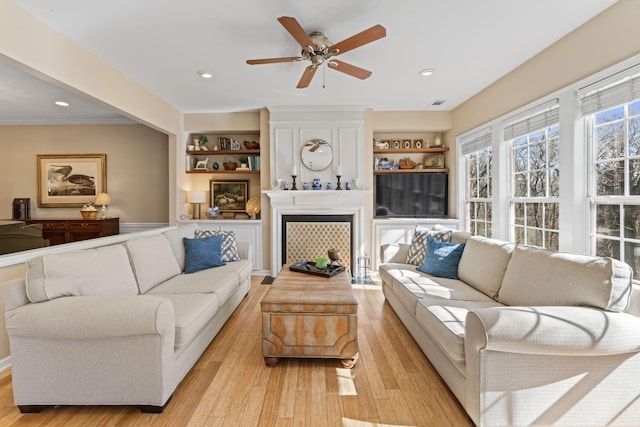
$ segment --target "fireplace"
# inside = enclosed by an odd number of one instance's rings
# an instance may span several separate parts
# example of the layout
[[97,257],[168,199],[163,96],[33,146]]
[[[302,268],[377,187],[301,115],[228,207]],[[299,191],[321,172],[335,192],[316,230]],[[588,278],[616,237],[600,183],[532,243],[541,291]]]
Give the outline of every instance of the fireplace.
[[282,215],[282,265],[304,260],[313,260],[316,256],[327,255],[327,250],[331,248],[341,249],[341,261],[352,273],[355,272],[352,257],[354,240],[352,231],[353,225],[353,215]]
[[[365,201],[371,203],[371,190],[320,191],[264,191],[270,199],[271,211],[271,240],[272,244],[271,259],[272,276],[275,277],[284,264],[301,260],[296,257],[311,258],[326,253],[329,248],[336,247],[341,250],[343,263],[350,268],[352,275],[357,273],[355,261],[366,252],[363,247],[363,213]],[[319,242],[317,248],[312,245],[315,241]],[[337,237],[329,236],[330,232]],[[293,251],[290,244],[294,244]]]

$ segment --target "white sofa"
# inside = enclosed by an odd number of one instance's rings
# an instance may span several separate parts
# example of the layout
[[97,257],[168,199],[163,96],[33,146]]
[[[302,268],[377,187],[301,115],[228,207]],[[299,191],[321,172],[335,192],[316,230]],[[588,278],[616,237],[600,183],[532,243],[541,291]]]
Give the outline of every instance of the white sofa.
[[29,260],[26,278],[3,285],[6,325],[10,340],[14,402],[24,412],[35,412],[48,405],[135,405],[148,412],[161,412],[176,388],[249,291],[252,266],[249,245],[237,242],[237,253],[241,260],[185,275],[185,249],[183,238],[194,238],[196,224],[191,224],[151,236],[135,238],[120,244],[56,254],[48,254]]
[[537,248],[517,246],[506,242],[478,237],[455,231],[450,241],[465,244],[458,266],[458,279],[437,277],[417,271],[417,266],[407,263],[410,244],[384,245],[381,249],[382,264],[379,271],[386,299],[476,425],[481,426],[567,425],[579,426],[634,425],[640,424],[640,318],[637,310],[629,312],[632,272],[627,264],[612,259],[557,253]]

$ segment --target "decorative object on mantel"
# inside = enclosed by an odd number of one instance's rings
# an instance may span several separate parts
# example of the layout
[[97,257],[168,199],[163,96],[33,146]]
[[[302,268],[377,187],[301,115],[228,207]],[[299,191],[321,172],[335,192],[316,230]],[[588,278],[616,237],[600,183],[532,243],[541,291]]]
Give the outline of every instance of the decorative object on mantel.
[[206,202],[206,191],[199,191],[195,190],[193,191],[189,191],[187,197],[187,202],[193,204],[193,219],[200,219],[201,215],[200,214],[200,204]]
[[276,178],[276,184],[271,187],[272,190],[278,190],[282,189],[282,184],[283,180],[282,178],[278,178],[277,180]]
[[81,214],[83,219],[96,219],[97,215],[97,210],[93,205],[91,202],[86,204],[81,208]]
[[331,164],[333,160],[333,150],[330,143],[321,139],[311,139],[305,143],[301,149],[300,156],[302,162],[304,166],[313,171],[321,171],[327,169]]
[[104,192],[97,195],[95,202],[96,205],[101,205],[101,219],[105,219],[107,218],[106,214],[108,205],[111,204],[111,196],[107,193]]
[[297,190],[296,184],[296,180],[298,172],[297,167],[295,164],[292,168],[291,177],[292,175],[292,185],[291,190]]
[[341,165],[338,165],[336,168],[336,173],[337,183],[336,190],[342,190],[340,181],[342,176],[342,170]]
[[313,191],[314,190],[321,190],[322,188],[322,184],[320,180],[320,178],[314,178],[312,186]]

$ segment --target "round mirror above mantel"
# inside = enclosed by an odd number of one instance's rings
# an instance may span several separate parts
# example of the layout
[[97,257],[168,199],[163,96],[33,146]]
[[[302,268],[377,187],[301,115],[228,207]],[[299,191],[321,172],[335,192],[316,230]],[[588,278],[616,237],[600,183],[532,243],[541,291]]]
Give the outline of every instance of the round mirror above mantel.
[[313,171],[321,171],[328,168],[331,164],[333,160],[333,150],[330,143],[321,139],[311,139],[302,146],[300,156],[302,162],[304,166]]

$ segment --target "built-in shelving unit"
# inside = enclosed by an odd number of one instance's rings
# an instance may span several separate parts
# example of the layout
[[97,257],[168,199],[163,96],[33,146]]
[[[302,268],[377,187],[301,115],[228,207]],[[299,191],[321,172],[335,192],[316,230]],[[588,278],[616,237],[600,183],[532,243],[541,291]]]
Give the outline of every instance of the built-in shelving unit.
[[[216,174],[235,175],[260,174],[260,148],[245,148],[245,141],[259,143],[259,133],[201,133],[190,135],[188,146],[186,153],[186,159],[185,172],[191,174]],[[197,138],[200,134],[206,136],[209,141],[203,146],[207,149],[194,150],[196,149],[189,149],[189,146],[198,147]],[[237,168],[234,170],[228,170],[224,168],[224,162],[233,161],[237,163]],[[240,157],[247,157],[247,168],[240,169]],[[229,141],[233,142],[237,149],[222,149],[226,146],[230,145]],[[206,161],[205,166],[197,166],[200,161]]]

